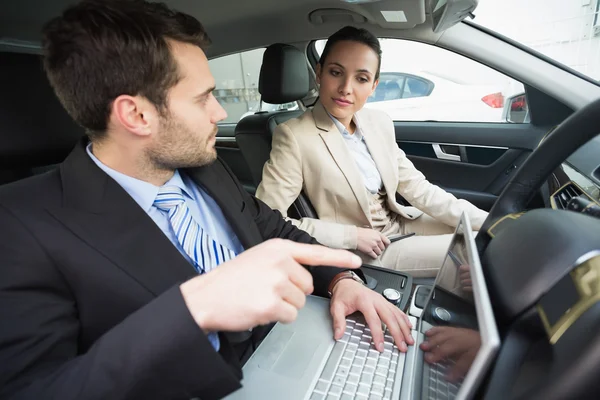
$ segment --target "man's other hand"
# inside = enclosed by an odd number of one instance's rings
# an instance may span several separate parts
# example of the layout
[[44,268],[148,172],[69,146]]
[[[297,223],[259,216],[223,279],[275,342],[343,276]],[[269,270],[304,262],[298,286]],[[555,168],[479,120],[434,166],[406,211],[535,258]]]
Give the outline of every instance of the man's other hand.
[[339,339],[343,336],[346,325],[345,317],[358,311],[363,314],[372,334],[372,339],[375,346],[381,353],[384,349],[384,337],[382,327],[382,322],[386,325],[398,349],[403,352],[407,352],[407,344],[412,345],[414,341],[411,335],[411,324],[407,316],[399,309],[378,293],[351,279],[345,279],[338,282],[333,289],[330,310],[333,318],[334,330],[334,339]]

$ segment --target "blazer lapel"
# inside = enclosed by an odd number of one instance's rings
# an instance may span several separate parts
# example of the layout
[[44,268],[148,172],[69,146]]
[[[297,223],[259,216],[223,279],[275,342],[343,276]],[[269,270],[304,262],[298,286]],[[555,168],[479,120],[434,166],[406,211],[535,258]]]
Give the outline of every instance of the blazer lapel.
[[192,266],[180,253],[154,222],[127,193],[121,186],[94,164],[85,151],[86,141],[83,140],[60,167],[63,190],[63,207],[58,209],[48,209],[49,212],[75,234],[106,257],[154,295],[159,295],[175,284],[193,277],[196,273]]
[[341,134],[320,102],[313,107],[313,117],[315,121],[316,127],[320,130],[319,134],[327,147],[331,155],[345,177],[366,217],[370,220],[369,203],[366,189],[359,170],[347,147]]
[[389,154],[385,148],[383,142],[378,140],[377,136],[375,136],[369,131],[363,128],[378,126],[376,124],[369,120],[369,118],[359,112],[355,117],[362,131],[365,142],[380,174],[384,186],[388,195],[395,200],[395,194],[397,190],[397,185]]

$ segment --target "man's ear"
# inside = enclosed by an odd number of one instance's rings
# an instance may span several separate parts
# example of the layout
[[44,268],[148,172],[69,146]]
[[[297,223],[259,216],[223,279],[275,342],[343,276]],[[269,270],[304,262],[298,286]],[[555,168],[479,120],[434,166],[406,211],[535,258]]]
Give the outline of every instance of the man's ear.
[[114,100],[111,109],[111,121],[131,133],[138,136],[148,136],[152,133],[152,128],[157,122],[157,109],[148,100],[140,96],[121,95]]

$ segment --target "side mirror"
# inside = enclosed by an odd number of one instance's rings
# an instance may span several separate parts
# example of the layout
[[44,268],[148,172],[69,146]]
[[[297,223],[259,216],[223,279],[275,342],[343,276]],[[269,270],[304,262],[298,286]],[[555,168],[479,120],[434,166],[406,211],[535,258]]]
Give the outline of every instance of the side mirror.
[[529,110],[526,95],[525,93],[521,93],[514,96],[508,98],[505,103],[504,110],[504,118],[507,122],[512,123],[527,123],[531,122]]

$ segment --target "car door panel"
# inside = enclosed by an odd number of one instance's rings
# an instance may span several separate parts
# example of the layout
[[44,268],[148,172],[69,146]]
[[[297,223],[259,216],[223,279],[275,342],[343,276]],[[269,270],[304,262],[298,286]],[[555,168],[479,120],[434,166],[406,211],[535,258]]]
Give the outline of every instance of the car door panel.
[[396,140],[401,141],[435,143],[458,144],[482,146],[505,147],[515,149],[533,150],[537,146],[548,129],[543,127],[537,127],[530,124],[490,123],[435,122],[431,121],[415,122],[395,122]]
[[494,189],[498,189],[492,184],[503,175],[511,175],[512,171],[511,167],[519,158],[524,153],[519,150],[509,150],[494,163],[487,165],[478,165],[452,161],[440,160],[435,158],[408,156],[418,170],[422,172],[430,182],[451,189],[460,189],[499,194]]
[[455,196],[460,199],[464,199],[484,210],[490,210],[493,205],[499,196],[489,193],[469,190],[441,187],[451,193]]
[[485,147],[458,145],[441,144],[435,143],[401,141],[401,149],[409,156],[417,156],[421,157],[442,159],[450,161],[461,161],[464,163],[483,165],[488,165],[493,163],[505,154],[508,149],[503,147]]
[[410,122],[395,122],[396,138],[397,144],[414,164],[427,178],[431,182],[445,189],[459,198],[466,199],[482,209],[489,210],[500,193],[518,168],[537,145],[548,130],[527,124]]

